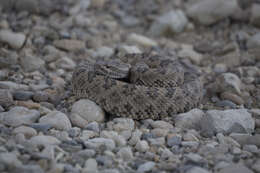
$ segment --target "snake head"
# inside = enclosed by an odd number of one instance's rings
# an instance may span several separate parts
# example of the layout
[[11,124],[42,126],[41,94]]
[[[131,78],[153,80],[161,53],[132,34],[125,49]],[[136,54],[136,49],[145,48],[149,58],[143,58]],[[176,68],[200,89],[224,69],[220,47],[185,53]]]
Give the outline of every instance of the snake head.
[[128,64],[116,61],[97,61],[94,65],[95,72],[100,75],[108,76],[109,78],[120,79],[128,78],[130,69],[132,67]]

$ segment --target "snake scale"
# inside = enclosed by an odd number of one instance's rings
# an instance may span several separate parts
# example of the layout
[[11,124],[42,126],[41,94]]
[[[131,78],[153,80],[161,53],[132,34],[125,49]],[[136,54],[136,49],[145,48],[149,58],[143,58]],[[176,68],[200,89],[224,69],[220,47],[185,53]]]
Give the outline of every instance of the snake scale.
[[93,101],[102,107],[107,112],[113,115],[131,118],[138,120],[150,118],[153,119],[160,119],[179,113],[187,111],[195,107],[200,103],[202,96],[202,84],[198,77],[184,68],[178,61],[171,58],[158,55],[144,54],[128,54],[120,58],[120,61],[100,61],[92,62],[86,61],[85,63],[81,64],[74,70],[72,78],[72,89],[77,98],[87,98]]

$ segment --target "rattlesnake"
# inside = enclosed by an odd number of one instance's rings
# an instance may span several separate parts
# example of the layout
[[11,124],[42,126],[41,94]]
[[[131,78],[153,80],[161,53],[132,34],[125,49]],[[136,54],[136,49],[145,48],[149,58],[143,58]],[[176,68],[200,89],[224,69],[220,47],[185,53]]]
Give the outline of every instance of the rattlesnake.
[[198,77],[185,69],[178,61],[168,57],[167,57],[142,53],[144,54],[128,54],[120,58],[121,62],[115,61],[106,61],[86,62],[80,65],[74,70],[72,78],[72,89],[77,98],[87,98],[93,101],[102,107],[107,112],[114,115],[122,117],[127,117],[139,120],[148,118],[155,119],[160,119],[178,113],[187,111],[199,105],[202,95],[202,84]]

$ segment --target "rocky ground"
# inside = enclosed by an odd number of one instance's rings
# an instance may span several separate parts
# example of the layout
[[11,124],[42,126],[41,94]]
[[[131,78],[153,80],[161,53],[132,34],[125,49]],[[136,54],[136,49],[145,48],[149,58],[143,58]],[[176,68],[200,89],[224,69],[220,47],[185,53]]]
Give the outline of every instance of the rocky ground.
[[[224,173],[260,173],[260,27],[260,2],[255,0],[153,0],[12,0],[0,0],[0,143],[0,173],[27,173],[93,173],[144,172],[209,173],[213,172]],[[101,108],[87,99],[75,100],[71,94],[70,82],[73,70],[79,62],[89,58],[108,57],[118,54],[147,52],[151,51],[176,57],[190,66],[200,77],[204,84],[204,99],[199,108],[158,121],[149,119],[141,121],[136,121],[126,118],[113,118],[105,114]]]

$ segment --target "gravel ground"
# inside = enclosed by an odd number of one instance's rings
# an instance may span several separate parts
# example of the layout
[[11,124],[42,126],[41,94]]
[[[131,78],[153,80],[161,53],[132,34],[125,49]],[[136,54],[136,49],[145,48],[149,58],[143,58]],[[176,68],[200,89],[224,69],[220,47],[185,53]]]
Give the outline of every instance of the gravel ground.
[[[0,0],[0,172],[5,173],[119,173],[149,172],[156,173],[174,172],[179,173],[260,173],[260,2],[256,0],[160,0],[55,0]],[[76,100],[71,93],[70,83],[73,70],[79,62],[89,58],[108,57],[118,54],[147,52],[148,51],[173,56],[184,62],[199,75],[204,84],[204,93],[203,102],[198,108],[157,121],[150,119],[140,121],[108,115],[95,103],[86,99]]]

